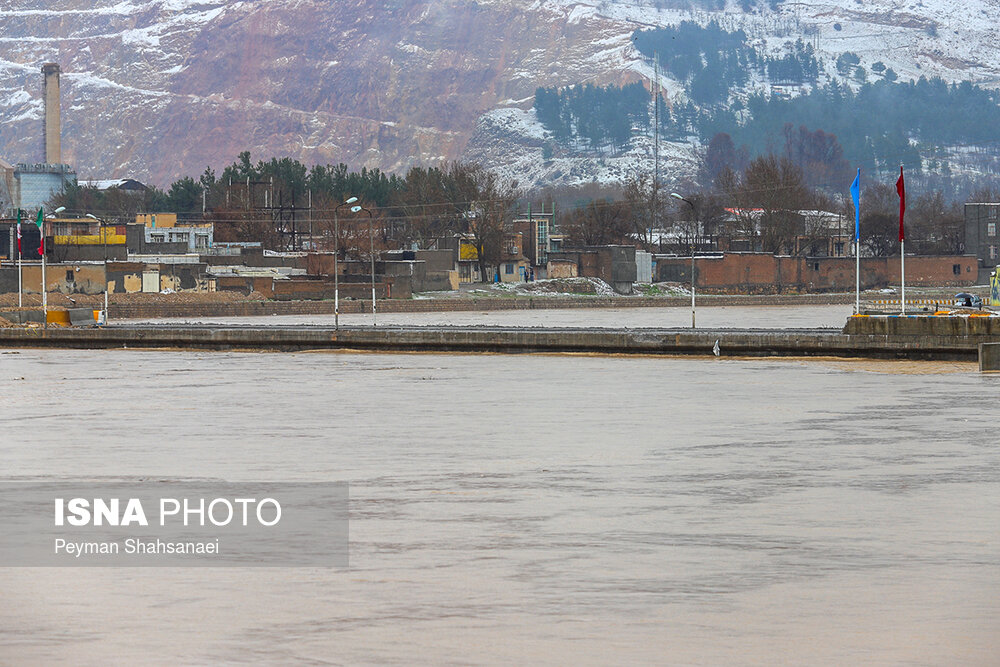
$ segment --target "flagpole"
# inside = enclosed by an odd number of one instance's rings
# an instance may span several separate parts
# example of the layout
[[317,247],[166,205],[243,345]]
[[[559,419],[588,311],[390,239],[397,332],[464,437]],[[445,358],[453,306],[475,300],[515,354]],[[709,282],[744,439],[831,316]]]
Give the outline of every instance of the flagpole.
[[17,237],[18,263],[18,286],[19,308],[23,308],[23,291],[22,264],[21,241],[22,235],[20,223],[20,210],[18,210]]
[[901,252],[901,314],[905,315],[906,302],[905,293],[905,240],[900,240]]
[[[40,237],[41,273],[42,279],[41,283],[42,297],[43,321],[43,327],[47,329],[47,292],[46,269],[46,256],[45,239],[44,218],[43,209],[39,208],[36,225],[39,227]],[[62,208],[56,210],[62,210]]]
[[855,244],[856,266],[856,303],[855,314],[860,315],[860,244],[856,238]]
[[47,300],[46,277],[46,266],[44,246],[44,232],[43,230],[42,247],[42,262],[41,266],[42,280],[42,296],[43,318],[43,326],[47,328]]
[[899,218],[899,234],[901,261],[901,314],[905,317],[906,310],[905,287],[905,234],[904,225],[905,203],[905,188],[903,166],[900,164],[900,173],[899,178],[896,184],[897,193],[900,199]]
[[855,245],[856,267],[856,296],[855,315],[860,315],[860,200],[861,188],[860,183],[861,173],[861,169],[858,167],[856,176],[850,188],[851,197],[854,205],[855,219]]

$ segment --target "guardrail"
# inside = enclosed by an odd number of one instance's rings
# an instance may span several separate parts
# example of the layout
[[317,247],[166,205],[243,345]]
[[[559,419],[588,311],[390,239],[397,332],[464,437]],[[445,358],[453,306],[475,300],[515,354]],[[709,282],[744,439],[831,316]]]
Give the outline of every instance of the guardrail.
[[[949,299],[945,300],[937,299],[906,299],[906,308],[913,307],[922,311],[937,310],[944,308],[954,308],[954,301]],[[901,300],[897,299],[882,299],[862,302],[862,304],[873,310],[899,310],[901,306]]]

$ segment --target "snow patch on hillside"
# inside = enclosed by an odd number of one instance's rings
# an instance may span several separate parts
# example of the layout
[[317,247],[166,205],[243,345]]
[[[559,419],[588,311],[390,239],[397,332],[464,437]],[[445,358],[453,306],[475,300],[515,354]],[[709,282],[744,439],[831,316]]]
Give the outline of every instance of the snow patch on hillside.
[[[528,110],[508,108],[491,111],[481,118],[466,156],[488,166],[498,174],[518,181],[520,187],[577,186],[592,183],[620,187],[629,179],[654,173],[653,142],[650,137],[634,137],[630,149],[616,154],[606,151],[584,149],[570,150],[555,144],[537,118],[533,109]],[[696,144],[660,141],[660,171],[662,179],[669,184],[695,180],[700,162],[700,149]],[[552,157],[546,158],[546,150],[552,150]]]

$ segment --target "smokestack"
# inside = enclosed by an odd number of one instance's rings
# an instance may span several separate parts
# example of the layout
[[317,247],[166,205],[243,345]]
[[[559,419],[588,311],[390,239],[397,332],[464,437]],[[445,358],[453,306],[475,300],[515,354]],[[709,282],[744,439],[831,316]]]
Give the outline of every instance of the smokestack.
[[47,63],[42,66],[43,81],[44,114],[43,127],[45,146],[45,162],[49,164],[61,164],[60,90],[60,66],[55,63]]

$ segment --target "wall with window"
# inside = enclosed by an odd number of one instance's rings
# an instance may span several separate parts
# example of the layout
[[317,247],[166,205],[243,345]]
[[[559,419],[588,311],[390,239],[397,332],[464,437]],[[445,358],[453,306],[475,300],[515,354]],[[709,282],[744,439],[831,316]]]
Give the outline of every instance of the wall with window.
[[186,227],[173,227],[144,227],[145,238],[146,244],[160,244],[165,243],[186,245],[188,253],[195,253],[210,249],[214,242],[214,229],[210,226]]

